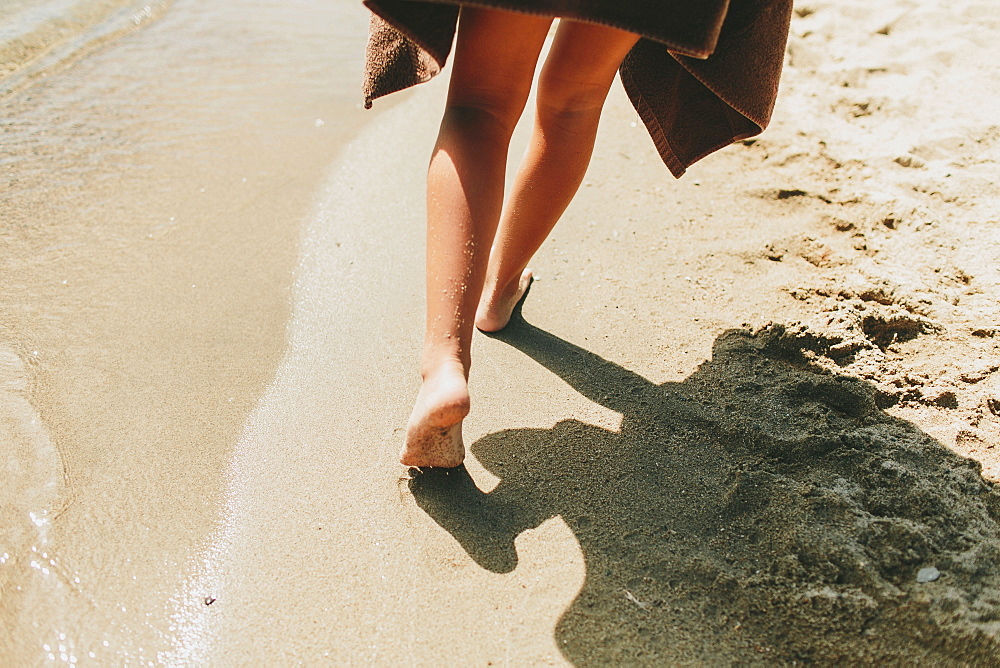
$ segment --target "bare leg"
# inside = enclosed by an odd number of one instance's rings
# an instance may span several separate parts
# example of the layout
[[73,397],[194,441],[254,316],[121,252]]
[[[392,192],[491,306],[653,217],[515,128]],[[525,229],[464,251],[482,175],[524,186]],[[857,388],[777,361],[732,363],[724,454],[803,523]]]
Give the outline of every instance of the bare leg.
[[590,161],[602,108],[620,63],[638,39],[638,35],[610,28],[562,20],[540,76],[535,124],[528,151],[520,168],[491,252],[484,294],[477,310],[476,326],[483,331],[498,331],[508,323],[512,310],[531,282],[531,273],[526,267],[578,190]]
[[428,172],[427,229],[427,317],[421,371],[424,381],[409,421],[400,461],[406,465],[422,467],[452,467],[465,459],[461,436],[461,422],[469,410],[468,378],[475,310],[482,292],[490,248],[494,238],[502,206],[506,161],[510,137],[527,99],[537,59],[551,19],[503,12],[462,8],[448,100]]

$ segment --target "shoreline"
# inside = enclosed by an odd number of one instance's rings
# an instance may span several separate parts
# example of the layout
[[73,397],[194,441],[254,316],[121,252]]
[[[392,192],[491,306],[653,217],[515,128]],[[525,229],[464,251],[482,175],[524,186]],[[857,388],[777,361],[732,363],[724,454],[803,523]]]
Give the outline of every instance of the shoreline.
[[[215,525],[219,480],[242,425],[271,379],[285,347],[285,330],[302,222],[329,164],[358,127],[372,119],[359,111],[360,65],[366,16],[323,6],[306,15],[296,6],[206,8],[178,0],[159,20],[5,98],[9,122],[3,137],[6,157],[2,279],[7,291],[0,309],[0,337],[29,370],[10,379],[32,408],[11,415],[21,430],[8,444],[22,453],[38,452],[36,469],[48,468],[36,491],[25,476],[5,512],[4,595],[0,607],[5,636],[0,654],[15,663],[48,647],[69,646],[74,656],[142,660],[159,657],[174,607],[168,596],[187,570],[195,548]],[[38,421],[46,431],[26,441],[19,436]],[[345,36],[354,35],[356,53],[344,61]],[[253,53],[232,52],[231,42],[252,43]],[[45,455],[45,442],[55,445],[55,469]]]

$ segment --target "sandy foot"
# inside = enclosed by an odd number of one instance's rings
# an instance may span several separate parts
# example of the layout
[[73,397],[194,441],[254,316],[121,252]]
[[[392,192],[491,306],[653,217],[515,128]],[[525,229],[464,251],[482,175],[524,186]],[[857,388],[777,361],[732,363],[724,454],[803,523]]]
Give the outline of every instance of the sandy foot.
[[477,310],[475,325],[481,332],[495,332],[504,328],[508,323],[515,307],[528,290],[533,279],[532,269],[525,269],[515,286],[508,286],[503,290],[495,289],[484,295]]
[[456,467],[464,461],[465,450],[462,438],[462,420],[469,413],[470,401],[466,379],[460,365],[444,365],[437,371],[426,375],[407,426],[405,443],[400,455],[400,462],[406,466],[419,467]]

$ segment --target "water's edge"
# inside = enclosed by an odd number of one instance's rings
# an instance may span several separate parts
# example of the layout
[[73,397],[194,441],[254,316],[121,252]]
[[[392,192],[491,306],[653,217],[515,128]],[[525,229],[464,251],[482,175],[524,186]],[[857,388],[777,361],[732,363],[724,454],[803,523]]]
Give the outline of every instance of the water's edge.
[[[367,18],[362,7],[319,0],[237,0],[225,3],[173,0],[152,6],[124,2],[26,58],[0,84],[4,105],[0,158],[0,390],[0,453],[15,484],[0,488],[0,665],[92,658],[105,662],[149,662],[172,648],[170,597],[217,519],[220,473],[286,348],[285,331],[301,224],[327,169],[358,130],[378,114],[361,110],[360,74]],[[0,12],[0,41],[6,49],[32,32],[31,21],[11,22],[16,14],[6,2]]]

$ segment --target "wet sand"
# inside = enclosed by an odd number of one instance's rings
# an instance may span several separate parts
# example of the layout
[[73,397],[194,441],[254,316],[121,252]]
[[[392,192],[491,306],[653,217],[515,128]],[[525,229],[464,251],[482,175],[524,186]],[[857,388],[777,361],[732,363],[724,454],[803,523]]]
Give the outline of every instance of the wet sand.
[[[93,651],[101,662],[155,660],[171,643],[172,594],[218,520],[223,472],[234,443],[284,353],[290,290],[295,277],[302,221],[329,164],[364,119],[356,100],[365,18],[310,3],[231,3],[215,8],[177,1],[160,20],[50,74],[5,102],[3,157],[1,346],[6,356],[4,459],[18,458],[2,496],[4,517],[0,655],[6,664],[41,660],[61,645],[80,660]],[[343,41],[353,39],[353,57],[342,56]]]
[[[592,169],[578,197],[533,265],[538,276],[519,319],[503,336],[478,338],[465,440],[473,453],[463,470],[425,474],[400,468],[394,459],[418,380],[415,371],[422,317],[422,171],[443,101],[444,81],[434,81],[379,112],[334,161],[304,132],[295,157],[285,140],[240,208],[203,204],[189,188],[212,176],[227,187],[260,146],[229,146],[232,162],[177,168],[162,211],[216,212],[196,225],[170,227],[147,253],[115,238],[125,226],[85,229],[106,245],[57,248],[4,277],[19,288],[4,304],[3,334],[25,369],[6,389],[45,424],[36,467],[49,470],[55,448],[65,475],[34,497],[52,514],[44,537],[61,585],[27,565],[40,532],[15,556],[24,590],[1,604],[13,658],[33,663],[62,641],[83,655],[167,663],[334,662],[473,665],[853,662],[992,663],[999,648],[1000,408],[999,156],[991,103],[999,96],[992,33],[1000,19],[993,7],[966,1],[941,9],[898,0],[876,9],[863,2],[816,2],[796,9],[788,68],[773,127],[760,139],[732,147],[671,181],[619,88],[612,93]],[[88,280],[60,302],[62,265]],[[48,227],[50,246],[73,239],[64,216]]]

